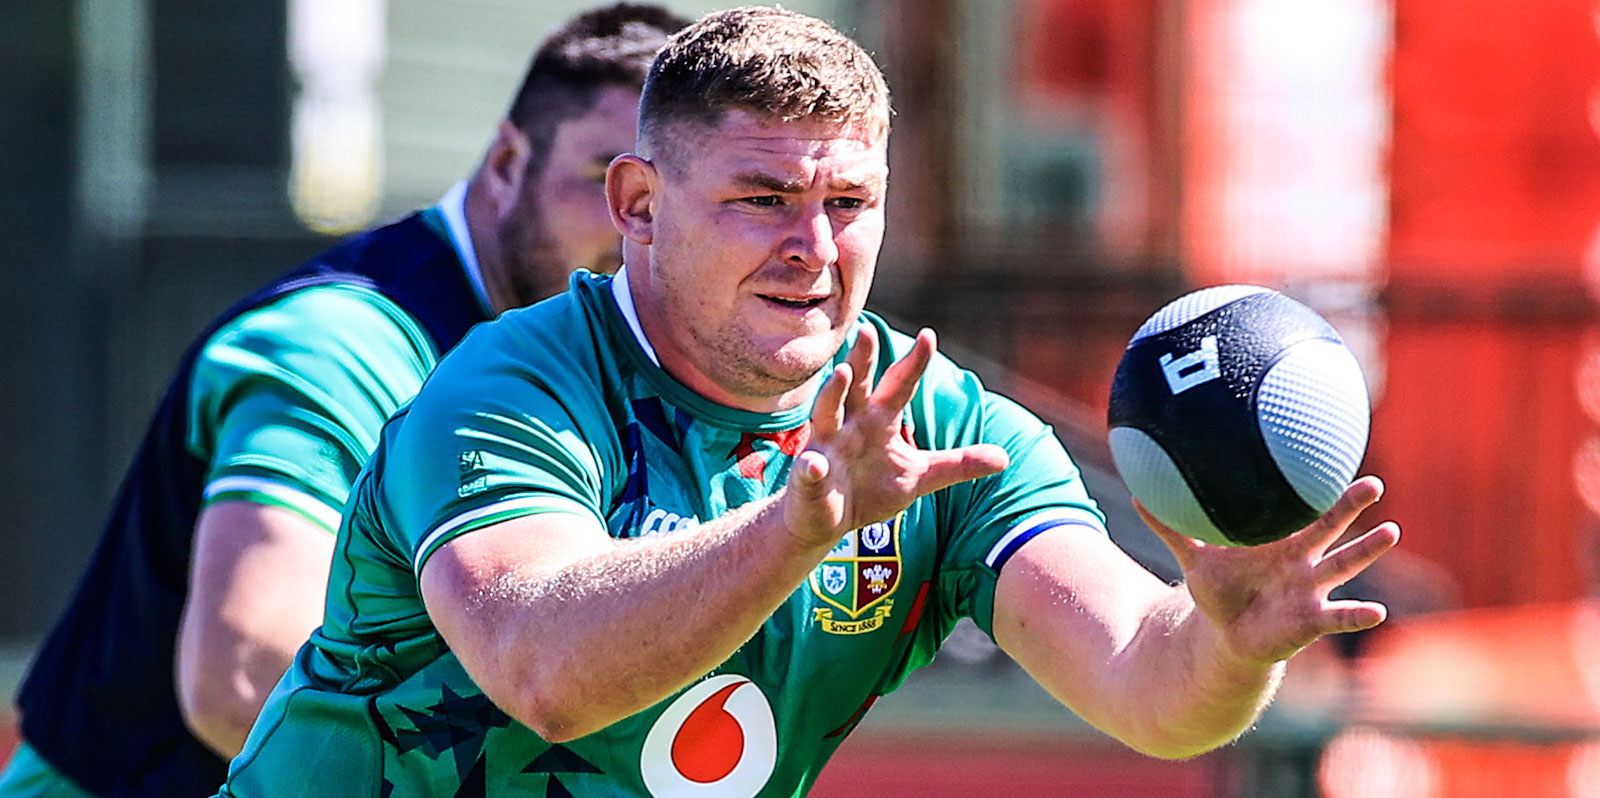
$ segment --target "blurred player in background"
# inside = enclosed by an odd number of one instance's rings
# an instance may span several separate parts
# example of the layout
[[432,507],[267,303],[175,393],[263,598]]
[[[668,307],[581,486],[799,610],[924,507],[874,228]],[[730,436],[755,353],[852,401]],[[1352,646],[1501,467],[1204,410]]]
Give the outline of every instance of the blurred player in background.
[[124,481],[87,575],[32,666],[18,696],[23,745],[0,781],[0,796],[204,796],[216,790],[267,694],[321,615],[335,531],[348,491],[388,415],[413,395],[439,358],[475,323],[561,291],[573,269],[615,270],[621,255],[602,189],[606,165],[633,145],[639,92],[651,58],[668,34],[687,22],[654,5],[617,4],[576,17],[541,44],[477,171],[431,207],[338,244],[225,312],[186,354]]
[[1271,698],[1286,659],[1322,635],[1380,624],[1383,606],[1326,597],[1394,544],[1399,529],[1386,523],[1329,552],[1335,540],[1382,489],[1376,478],[1358,480],[1327,515],[1284,541],[1248,549],[1212,548],[1159,529],[1185,570],[1186,584],[1167,586],[1112,544],[1068,454],[1045,425],[936,353],[932,333],[904,336],[864,309],[884,231],[888,90],[870,55],[824,22],[775,8],[747,8],[712,14],[674,37],[653,64],[641,104],[639,149],[612,162],[606,186],[613,217],[625,236],[625,267],[614,276],[579,276],[565,295],[480,327],[446,358],[412,405],[394,416],[354,490],[336,546],[327,616],[273,693],[222,791],[223,796],[789,796],[802,794],[875,699],[929,660],[959,617],[970,617],[1061,701],[1106,732],[1151,755],[1186,758],[1227,742],[1249,727]]

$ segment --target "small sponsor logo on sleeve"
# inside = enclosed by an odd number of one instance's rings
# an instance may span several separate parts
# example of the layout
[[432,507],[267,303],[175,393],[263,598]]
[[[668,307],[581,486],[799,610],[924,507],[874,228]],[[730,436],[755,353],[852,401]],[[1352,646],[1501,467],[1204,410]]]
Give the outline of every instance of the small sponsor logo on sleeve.
[[459,453],[458,462],[458,470],[459,474],[458,495],[464,498],[481,492],[488,487],[488,474],[484,462],[484,456],[482,450],[470,450]]

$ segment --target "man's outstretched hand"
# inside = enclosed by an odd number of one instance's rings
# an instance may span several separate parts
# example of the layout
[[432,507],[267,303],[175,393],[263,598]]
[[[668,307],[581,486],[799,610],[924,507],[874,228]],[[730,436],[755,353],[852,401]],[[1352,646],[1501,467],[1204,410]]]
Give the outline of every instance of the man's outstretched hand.
[[1000,472],[1010,460],[1004,449],[994,444],[980,444],[947,450],[921,450],[904,433],[903,413],[937,347],[933,331],[921,329],[910,352],[888,367],[874,386],[871,377],[879,346],[877,330],[864,324],[844,363],[835,368],[819,391],[811,416],[812,432],[808,447],[797,456],[790,473],[784,512],[788,527],[806,543],[835,542],[845,531],[892,517],[921,496],[947,486]]
[[1227,650],[1244,662],[1269,663],[1285,660],[1323,635],[1364,630],[1378,625],[1386,618],[1387,608],[1373,601],[1329,600],[1330,591],[1358,575],[1398,542],[1400,531],[1396,523],[1387,521],[1333,548],[1360,513],[1378,501],[1385,487],[1377,477],[1367,476],[1354,481],[1330,510],[1307,527],[1281,540],[1255,546],[1231,547],[1207,544],[1177,533],[1159,522],[1136,500],[1133,504],[1145,521],[1175,555],[1197,609],[1218,629]]

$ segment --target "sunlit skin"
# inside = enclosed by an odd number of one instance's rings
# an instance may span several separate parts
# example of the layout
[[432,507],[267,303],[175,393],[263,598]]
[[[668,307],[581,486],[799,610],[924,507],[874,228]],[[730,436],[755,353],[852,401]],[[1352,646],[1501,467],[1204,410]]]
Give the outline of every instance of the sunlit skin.
[[[421,572],[421,591],[441,635],[491,701],[549,742],[578,739],[645,710],[727,661],[794,592],[848,530],[893,516],[930,492],[1001,472],[1011,462],[1006,449],[989,441],[948,449],[922,449],[902,434],[904,413],[937,349],[933,332],[921,330],[895,362],[881,369],[879,333],[865,325],[841,363],[828,367],[865,304],[883,234],[887,168],[882,134],[815,120],[781,121],[730,111],[714,126],[680,128],[611,163],[606,189],[613,219],[624,235],[631,295],[646,337],[666,370],[700,396],[727,406],[759,412],[808,406],[811,436],[780,489],[681,532],[640,541],[614,539],[597,520],[585,514],[537,513],[492,524],[441,545]],[[1260,716],[1284,671],[1281,661],[1323,634],[1369,628],[1384,619],[1382,606],[1327,597],[1395,543],[1399,529],[1388,523],[1335,547],[1354,518],[1381,495],[1381,482],[1364,478],[1349,489],[1334,510],[1303,531],[1270,545],[1239,550],[1191,544],[1157,527],[1184,569],[1187,582],[1169,586],[1133,561],[1104,534],[1069,523],[1040,532],[1013,554],[993,587],[994,639],[1057,699],[1113,736],[1152,756],[1190,757],[1232,740]]]
[[796,406],[810,399],[822,369],[836,353],[867,300],[884,231],[884,197],[887,185],[886,139],[882,132],[815,120],[776,121],[734,109],[712,131],[689,129],[659,163],[631,154],[614,161],[608,183],[620,229],[633,241],[646,246],[644,262],[630,263],[630,286],[644,331],[666,371],[703,396],[726,406],[765,412]]
[[[604,189],[608,164],[619,154],[631,150],[634,144],[639,93],[636,89],[619,86],[603,90],[588,113],[559,125],[542,170],[530,180],[523,174],[507,202],[498,209],[493,239],[479,255],[496,311],[532,303],[565,290],[569,273],[579,267],[602,272],[614,272],[621,262],[620,237],[611,222]],[[512,128],[501,135],[521,135]]]

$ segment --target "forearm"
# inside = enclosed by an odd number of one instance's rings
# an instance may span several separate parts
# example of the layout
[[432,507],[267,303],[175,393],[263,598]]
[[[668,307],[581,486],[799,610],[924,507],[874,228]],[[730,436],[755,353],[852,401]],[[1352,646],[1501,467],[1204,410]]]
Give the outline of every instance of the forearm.
[[[508,713],[549,740],[560,741],[587,734],[644,709],[718,666],[747,640],[828,552],[829,545],[802,544],[782,527],[776,497],[749,505],[697,528],[660,538],[611,542],[535,568],[477,577],[474,598],[463,605],[463,613],[434,613],[441,630],[485,692]],[[434,571],[432,560],[424,571],[424,595],[445,595]]]
[[192,654],[180,657],[178,665],[178,696],[185,723],[195,737],[226,760],[239,753],[268,694],[291,662],[295,648],[306,636],[302,631],[292,641],[285,639],[278,645],[269,645],[237,635],[228,635],[228,642],[212,638],[202,642],[192,640],[179,647],[192,646]]
[[[1288,659],[1321,636],[1369,629],[1386,618],[1386,608],[1373,602],[1329,599],[1331,590],[1356,576],[1398,541],[1399,528],[1390,521],[1338,544],[1355,518],[1382,495],[1382,482],[1369,476],[1350,484],[1333,508],[1305,528],[1280,541],[1248,547],[1208,546],[1170,530],[1141,510],[1146,521],[1178,559],[1186,582],[1147,606],[1129,653],[1130,662],[1120,670],[1136,689],[1148,689],[1167,699],[1154,707],[1167,717],[1142,715],[1149,738],[1165,752],[1181,756],[1227,742],[1250,725],[1270,701]],[[1163,693],[1157,689],[1168,680],[1185,688]]]
[[1184,587],[1179,586],[1147,615],[1130,642],[1116,654],[1110,666],[1109,716],[1119,719],[1118,737],[1148,755],[1166,758],[1189,758],[1230,742],[1249,728],[1269,704],[1285,671],[1283,663],[1248,662],[1234,655],[1212,623],[1196,610]]
[[1052,530],[1033,539],[1007,563],[996,586],[995,640],[1052,695],[1096,727],[1143,753],[1168,758],[1193,756],[1232,740],[1252,723],[1272,696],[1280,669],[1235,658],[1211,623],[1198,611],[1185,588],[1166,585],[1132,562],[1104,536],[1079,530]]

